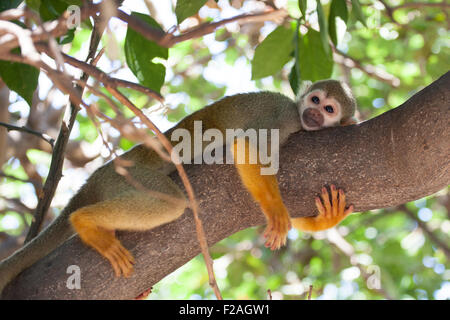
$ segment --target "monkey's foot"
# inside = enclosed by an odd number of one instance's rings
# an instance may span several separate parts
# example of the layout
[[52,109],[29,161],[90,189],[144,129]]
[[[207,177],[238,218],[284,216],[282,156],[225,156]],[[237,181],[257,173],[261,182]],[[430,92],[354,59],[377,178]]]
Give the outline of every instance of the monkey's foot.
[[90,207],[84,207],[71,214],[70,219],[71,223],[83,242],[96,250],[111,263],[116,276],[119,277],[122,275],[126,277],[130,276],[133,270],[134,259],[132,255],[122,246],[120,242],[115,236],[114,230],[107,229],[102,227],[92,214]]
[[285,207],[282,204],[278,207],[271,206],[273,208],[269,209],[262,208],[268,218],[267,226],[264,232],[264,236],[266,240],[265,246],[273,250],[278,249],[282,246],[286,244],[286,240],[287,234],[291,226],[290,218],[288,213]]
[[113,239],[115,240],[107,249],[102,251],[98,250],[110,263],[114,270],[115,275],[119,278],[122,274],[125,277],[129,277],[133,271],[133,265],[135,261],[133,257],[129,251],[123,247],[117,239]]
[[337,190],[335,186],[331,184],[330,188],[331,192],[331,198],[327,188],[323,187],[322,190],[321,196],[315,198],[315,203],[319,213],[316,217],[311,217],[294,218],[292,221],[294,227],[303,231],[319,231],[331,228],[335,226],[340,222],[348,215],[353,212],[353,204],[346,208],[346,203],[344,191],[341,189]]
[[347,209],[346,206],[345,192],[341,189],[337,190],[335,186],[331,184],[330,188],[331,192],[331,197],[326,187],[322,187],[321,199],[318,197],[315,198],[315,203],[320,215],[313,218],[322,226],[322,230],[334,227],[336,225],[342,221],[348,215],[353,212],[353,205],[350,205]]

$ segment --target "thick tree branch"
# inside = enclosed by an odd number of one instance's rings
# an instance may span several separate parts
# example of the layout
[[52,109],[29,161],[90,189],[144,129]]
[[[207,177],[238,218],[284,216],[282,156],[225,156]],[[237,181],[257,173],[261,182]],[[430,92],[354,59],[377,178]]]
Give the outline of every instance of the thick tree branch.
[[[450,181],[450,133],[449,129],[450,101],[450,71],[434,83],[413,96],[401,106],[369,121],[356,126],[333,128],[316,132],[300,132],[293,135],[281,149],[279,178],[281,193],[293,217],[314,215],[314,197],[323,185],[333,183],[345,189],[349,203],[353,203],[357,211],[394,206],[431,194],[447,186]],[[176,221],[146,232],[119,232],[119,239],[136,257],[135,274],[129,279],[116,279],[109,264],[93,250],[84,246],[78,237],[73,237],[51,254],[20,274],[3,292],[3,298],[39,299],[122,299],[135,297],[200,253],[192,213],[188,211]],[[264,218],[257,206],[243,188],[232,165],[191,165],[185,167],[196,193],[209,246],[240,230],[265,223]],[[69,265],[78,265],[81,270],[81,290],[70,290],[65,286],[69,275],[66,271]],[[181,182],[175,173],[171,176],[182,186]]]

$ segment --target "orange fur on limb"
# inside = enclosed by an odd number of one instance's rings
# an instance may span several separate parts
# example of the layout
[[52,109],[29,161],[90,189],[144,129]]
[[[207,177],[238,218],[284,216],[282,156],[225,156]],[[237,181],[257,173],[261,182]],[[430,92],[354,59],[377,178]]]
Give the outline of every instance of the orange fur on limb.
[[[267,226],[263,236],[266,238],[266,247],[270,247],[272,250],[280,248],[286,241],[286,235],[291,226],[289,213],[283,202],[279,191],[277,179],[275,175],[261,175],[261,169],[263,166],[258,162],[254,164],[249,163],[249,153],[255,151],[246,139],[244,144],[238,144],[238,141],[245,138],[236,138],[232,149],[234,158],[234,162],[241,179],[244,185],[259,204],[267,220]],[[245,145],[245,163],[238,163],[238,154],[243,151],[238,146]]]
[[[270,247],[272,250],[277,249],[285,244],[287,233],[291,226],[291,221],[294,228],[304,231],[319,231],[331,228],[337,225],[348,215],[353,212],[353,206],[346,208],[345,194],[342,189],[337,190],[334,185],[330,185],[331,195],[331,201],[328,191],[325,187],[322,190],[321,199],[317,196],[315,200],[319,214],[314,217],[304,217],[291,219],[288,211],[284,204],[278,187],[278,183],[275,175],[262,175],[261,172],[262,165],[258,162],[254,164],[250,164],[250,152],[254,152],[254,147],[245,138],[236,138],[232,149],[236,168],[244,185],[254,198],[259,204],[267,220],[267,226],[263,236],[266,238],[266,247]],[[239,148],[240,145],[245,145],[245,163],[238,163],[238,152],[244,151]],[[238,143],[240,139],[245,139],[243,144]]]

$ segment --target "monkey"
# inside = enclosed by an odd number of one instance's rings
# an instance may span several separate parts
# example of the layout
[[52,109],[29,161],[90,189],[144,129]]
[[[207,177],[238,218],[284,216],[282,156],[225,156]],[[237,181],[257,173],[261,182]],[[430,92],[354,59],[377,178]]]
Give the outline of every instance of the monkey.
[[[133,165],[127,168],[131,177],[150,190],[169,195],[171,199],[163,198],[135,188],[121,175],[117,173],[112,161],[98,168],[67,204],[55,221],[30,242],[0,263],[0,292],[15,276],[52,251],[76,233],[86,245],[91,246],[109,261],[116,276],[129,277],[133,270],[134,258],[115,236],[115,230],[143,231],[173,221],[183,214],[188,204],[184,193],[168,175],[175,170],[174,164],[161,158],[156,151],[139,144],[121,155],[121,159],[131,161]],[[195,121],[202,121],[203,130],[215,129],[225,133],[228,128],[252,129],[279,129],[279,143],[283,144],[292,133],[302,130],[313,131],[335,126],[355,124],[356,100],[346,83],[329,79],[313,83],[305,81],[295,100],[279,93],[265,91],[261,92],[243,93],[225,97],[186,117],[173,128],[164,133],[170,139],[176,129],[184,129],[193,134]],[[318,216],[291,219],[280,195],[276,174],[260,174],[264,165],[259,161],[250,164],[249,153],[257,148],[244,137],[236,137],[229,147],[233,155],[238,173],[244,186],[259,205],[268,222],[264,234],[266,246],[273,250],[278,249],[286,243],[287,232],[292,226],[301,230],[314,232],[335,226],[353,211],[353,206],[346,207],[344,191],[331,184],[329,193],[325,186],[315,200]],[[245,146],[245,162],[237,162],[239,142]]]

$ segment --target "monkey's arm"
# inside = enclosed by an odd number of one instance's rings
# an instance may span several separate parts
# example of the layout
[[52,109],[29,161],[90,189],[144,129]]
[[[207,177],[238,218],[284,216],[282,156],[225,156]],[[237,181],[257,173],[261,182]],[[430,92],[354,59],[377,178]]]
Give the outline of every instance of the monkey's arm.
[[[272,250],[277,249],[285,244],[287,233],[291,226],[289,213],[283,202],[279,191],[277,179],[275,175],[261,175],[262,166],[259,161],[255,164],[250,164],[249,158],[249,154],[256,151],[252,145],[244,138],[236,138],[232,148],[234,159],[234,163],[244,185],[254,198],[259,204],[267,220],[267,226],[263,236],[266,238],[266,247],[270,247]],[[239,161],[238,152],[239,140],[244,140],[241,145],[245,145],[245,162]]]
[[338,224],[348,215],[353,212],[353,204],[347,208],[346,207],[345,195],[342,189],[337,190],[335,186],[331,185],[330,187],[331,191],[331,200],[327,189],[323,186],[321,196],[322,200],[318,197],[315,198],[315,203],[319,213],[316,217],[305,217],[292,219],[292,223],[295,228],[304,231],[319,231],[331,228]]

